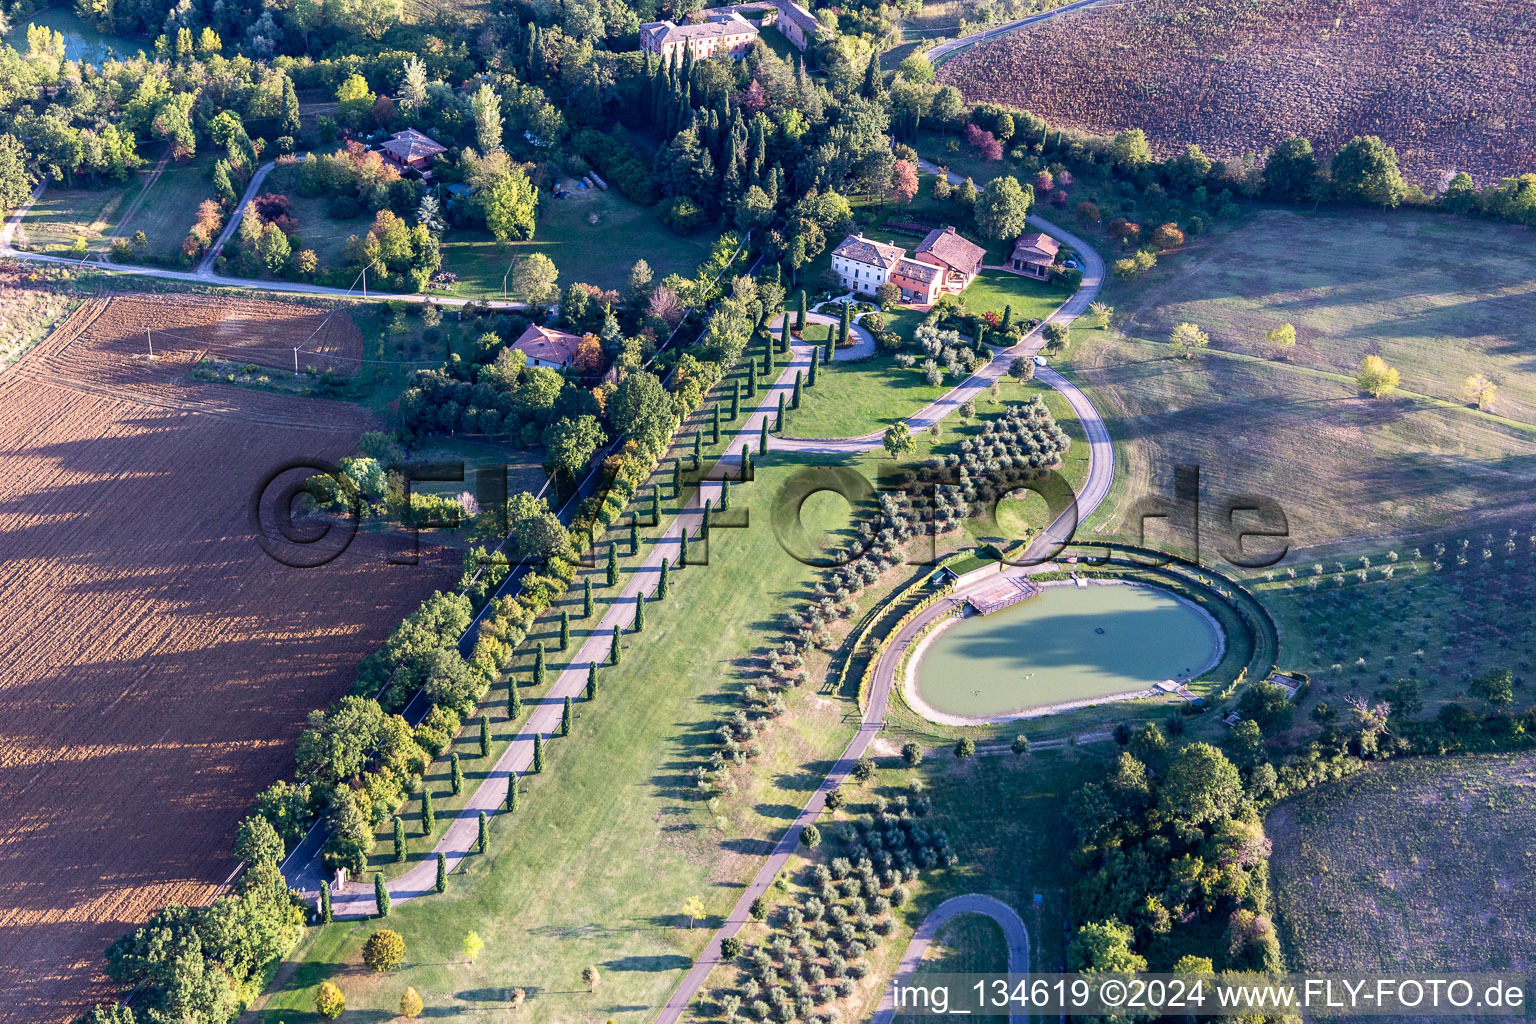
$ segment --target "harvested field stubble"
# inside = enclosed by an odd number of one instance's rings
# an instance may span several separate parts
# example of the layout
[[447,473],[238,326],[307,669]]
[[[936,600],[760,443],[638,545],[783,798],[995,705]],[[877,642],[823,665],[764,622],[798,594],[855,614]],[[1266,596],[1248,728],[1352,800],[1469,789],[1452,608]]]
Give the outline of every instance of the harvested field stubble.
[[1104,5],[972,48],[941,65],[939,79],[959,87],[970,102],[991,100],[1030,110],[1057,125],[1100,133],[1141,127],[1160,156],[1197,142],[1211,157],[1227,159],[1264,149],[1292,135],[1308,136],[1326,158],[1356,134],[1377,134],[1395,147],[1406,176],[1424,185],[1438,185],[1443,174],[1463,169],[1482,184],[1536,169],[1536,24],[1530,4],[1466,0],[1219,0],[1193,6],[1179,0],[1143,0],[1132,4]]
[[312,571],[288,568],[266,557],[249,533],[248,499],[274,464],[295,457],[339,458],[373,422],[355,407],[191,382],[184,373],[199,354],[191,344],[150,362],[135,354],[146,325],[192,337],[231,322],[257,324],[265,335],[285,341],[311,333],[323,309],[247,300],[126,296],[92,300],[0,379],[0,538],[7,569],[0,586],[0,922],[0,1022],[62,1020],[104,991],[100,955],[111,940],[167,903],[206,901],[234,867],[229,854],[234,827],[257,791],[289,770],[302,715],[346,691],[358,660],[427,593],[452,584],[458,569],[427,558],[416,568],[385,564],[402,539],[363,535],[338,560]]

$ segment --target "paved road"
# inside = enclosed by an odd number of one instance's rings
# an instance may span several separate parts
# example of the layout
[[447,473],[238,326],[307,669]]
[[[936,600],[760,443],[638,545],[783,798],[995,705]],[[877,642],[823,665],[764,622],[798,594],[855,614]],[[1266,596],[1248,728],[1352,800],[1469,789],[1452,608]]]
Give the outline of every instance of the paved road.
[[[847,780],[854,763],[882,730],[900,653],[916,634],[911,624],[889,643],[880,661],[858,729],[820,786],[797,816],[663,1008],[655,1024],[676,1024],[721,960],[721,942],[737,934],[750,919],[750,904],[767,890],[794,854],[805,826],[814,823],[824,808],[827,794]],[[1113,471],[1113,448],[1101,417],[1084,394],[1058,373],[1044,368],[1036,376],[1064,393],[1083,425],[1090,447],[1090,471],[1075,514],[1067,513],[1050,526],[1028,550],[1030,554],[1050,550],[1070,536],[1078,521],[1103,502]],[[953,390],[905,421],[915,431],[939,420],[963,402],[987,389],[1018,355],[1034,355],[1044,343],[1038,328]],[[1069,323],[1085,311],[1103,286],[1104,260],[1083,240],[1042,218],[1030,217],[1031,224],[1063,239],[1081,254],[1086,265],[1082,286],[1046,322]],[[863,437],[825,440],[773,438],[769,449],[818,453],[857,453],[880,446],[880,433]],[[948,602],[938,602],[933,611],[946,607]],[[795,345],[796,355],[810,351]],[[1027,935],[1022,945],[1027,963]],[[931,164],[923,168],[931,173],[938,169]],[[988,897],[960,897],[985,901]]]
[[[0,256],[12,259],[76,267],[88,262],[92,269],[117,275],[168,280],[197,285],[238,288],[248,291],[311,295],[323,297],[359,299],[368,297],[353,289],[342,289],[300,282],[236,278],[213,273],[212,266],[217,254],[234,231],[273,164],[258,169],[240,204],[231,215],[218,240],[195,271],[178,271],[164,268],[103,262],[93,256],[81,259],[28,252],[14,247],[13,240],[21,221],[46,188],[47,182],[39,184],[27,202],[12,213],[0,230]],[[373,298],[417,304],[434,304],[449,308],[475,303],[494,309],[519,310],[527,308],[525,303],[507,300],[451,298],[428,294],[375,293]]]
[[[939,929],[952,918],[964,914],[979,914],[992,918],[1002,928],[1008,948],[1008,974],[1023,974],[1029,971],[1029,938],[1024,922],[1013,908],[993,897],[977,894],[966,894],[949,899],[933,910],[916,929],[896,971],[896,978],[909,979],[923,960]],[[891,990],[888,986],[871,1024],[890,1024],[896,1014],[891,999]],[[1019,1021],[1028,1020],[1029,1013],[1017,1013],[1011,1018]]]
[[1102,0],[1074,0],[1072,2],[1051,10],[1034,14],[940,44],[923,52],[935,66],[957,53],[976,44],[1061,15],[1097,4]]

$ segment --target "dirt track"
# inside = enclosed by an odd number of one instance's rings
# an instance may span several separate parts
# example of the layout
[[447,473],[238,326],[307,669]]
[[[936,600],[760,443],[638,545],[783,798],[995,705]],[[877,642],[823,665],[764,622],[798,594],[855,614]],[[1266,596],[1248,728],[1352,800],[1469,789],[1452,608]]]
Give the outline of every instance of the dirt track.
[[[168,902],[204,902],[234,867],[228,852],[235,826],[254,793],[291,768],[291,742],[305,713],[346,691],[356,664],[419,599],[457,578],[450,565],[410,568],[385,564],[387,541],[362,535],[339,559],[317,570],[290,569],[266,557],[250,535],[248,498],[275,462],[298,456],[340,457],[371,423],[353,406],[266,394],[187,380],[186,371],[207,344],[295,344],[318,326],[326,310],[291,303],[157,296],[91,300],[0,381],[0,545],[7,569],[0,579],[0,986],[0,1022],[62,1020],[104,993],[100,955],[109,941]],[[318,335],[322,350],[345,352],[361,342],[350,322],[338,315]],[[141,359],[145,324],[190,339]]]

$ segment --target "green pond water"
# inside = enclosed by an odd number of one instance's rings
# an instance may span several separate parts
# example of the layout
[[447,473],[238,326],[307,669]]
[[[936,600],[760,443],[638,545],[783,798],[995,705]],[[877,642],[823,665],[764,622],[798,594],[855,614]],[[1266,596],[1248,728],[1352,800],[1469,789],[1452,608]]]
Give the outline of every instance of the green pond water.
[[1213,659],[1220,643],[1215,626],[1199,611],[1164,589],[1141,585],[1048,586],[1041,595],[987,616],[972,616],[944,628],[927,647],[916,667],[916,693],[929,707],[946,714],[973,717],[994,717],[1059,703],[1086,700],[1145,690],[1165,679],[1186,679],[1204,670]]
[[125,58],[133,57],[141,50],[150,51],[153,47],[146,41],[110,35],[100,32],[79,18],[68,5],[54,5],[21,19],[14,19],[12,30],[5,37],[5,42],[23,55],[27,53],[27,25],[34,24],[49,27],[61,33],[65,40],[65,59],[100,64],[110,56]]

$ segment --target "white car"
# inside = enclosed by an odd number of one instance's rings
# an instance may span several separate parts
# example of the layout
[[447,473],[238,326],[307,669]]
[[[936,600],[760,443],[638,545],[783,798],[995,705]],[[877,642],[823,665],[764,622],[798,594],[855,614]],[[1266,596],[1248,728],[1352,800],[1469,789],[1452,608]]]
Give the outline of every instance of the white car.
[[1048,365],[1046,359],[1040,355],[1035,355],[1033,358],[1034,365],[1038,367],[1044,367]]
[[1075,259],[1070,259],[1063,261],[1062,266],[1068,269],[1081,269],[1081,265]]

